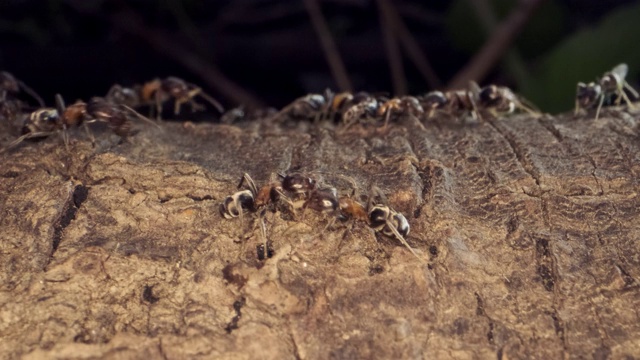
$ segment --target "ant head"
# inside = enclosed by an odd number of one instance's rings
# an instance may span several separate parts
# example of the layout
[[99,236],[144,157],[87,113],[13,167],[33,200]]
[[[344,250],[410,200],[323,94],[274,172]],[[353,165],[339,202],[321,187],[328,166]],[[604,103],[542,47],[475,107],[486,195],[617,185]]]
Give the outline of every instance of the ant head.
[[577,86],[577,90],[576,97],[581,106],[585,107],[589,106],[595,102],[601,94],[602,90],[600,85],[593,82],[587,84],[579,82]]

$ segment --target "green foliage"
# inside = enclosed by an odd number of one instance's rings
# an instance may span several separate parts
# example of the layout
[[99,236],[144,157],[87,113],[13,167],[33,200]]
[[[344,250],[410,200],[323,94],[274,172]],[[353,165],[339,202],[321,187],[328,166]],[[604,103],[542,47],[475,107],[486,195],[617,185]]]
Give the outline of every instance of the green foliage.
[[633,77],[640,67],[640,48],[638,44],[638,34],[640,34],[640,4],[634,4],[630,6],[621,7],[606,15],[596,27],[582,30],[569,36],[543,57],[533,74],[531,87],[522,90],[523,94],[546,111],[551,112],[565,111],[573,107],[577,81],[585,82],[594,81],[605,72],[622,62],[628,63],[630,71],[629,77]]
[[[524,28],[516,41],[516,46],[521,55],[528,57],[533,57],[549,49],[560,39],[564,30],[564,10],[554,1],[546,1],[540,6]],[[470,54],[476,53],[486,40],[487,30],[480,17],[476,8],[472,5],[470,0],[455,0],[449,9],[446,21],[446,28],[453,45],[457,48]],[[514,6],[518,6],[517,2],[512,0],[486,0],[495,18],[494,21],[500,22],[506,18]]]

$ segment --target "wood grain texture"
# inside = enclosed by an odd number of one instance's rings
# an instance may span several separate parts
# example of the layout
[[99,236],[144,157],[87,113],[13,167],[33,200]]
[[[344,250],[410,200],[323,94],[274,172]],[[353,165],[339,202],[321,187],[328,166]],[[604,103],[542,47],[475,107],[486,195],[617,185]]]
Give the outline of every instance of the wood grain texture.
[[[68,151],[57,136],[0,155],[0,351],[3,358],[261,358],[274,359],[427,358],[450,359],[481,358],[620,358],[640,356],[640,269],[638,173],[640,169],[638,115],[611,109],[599,119],[545,116],[539,119],[517,116],[464,126],[447,124],[446,119],[423,125],[407,118],[386,131],[356,126],[344,133],[328,125],[301,123],[287,128],[263,122],[228,125],[163,123],[159,129],[142,125],[129,141],[118,145],[116,136],[100,133],[95,148],[77,133]],[[308,172],[347,195],[352,189],[347,177],[354,180],[361,195],[375,184],[387,194],[392,207],[406,215],[412,227],[408,241],[429,265],[423,265],[395,240],[380,237],[363,223],[341,222],[324,231],[329,218],[308,211],[297,220],[281,212],[266,214],[267,236],[274,243],[275,255],[263,263],[256,258],[256,246],[263,242],[255,214],[227,221],[217,211],[221,201],[235,190],[243,171],[263,185],[278,172],[295,170]],[[12,137],[6,128],[0,138],[6,144]]]

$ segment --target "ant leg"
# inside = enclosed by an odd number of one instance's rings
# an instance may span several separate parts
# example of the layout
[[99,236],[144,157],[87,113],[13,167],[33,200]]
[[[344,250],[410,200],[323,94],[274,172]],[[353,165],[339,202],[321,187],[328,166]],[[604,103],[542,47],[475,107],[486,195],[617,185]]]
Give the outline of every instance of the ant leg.
[[87,135],[91,141],[93,146],[95,147],[95,140],[96,140],[94,136],[90,130],[87,122],[83,123],[83,127]]
[[177,98],[174,103],[174,115],[179,115],[182,105],[187,101],[183,98]]
[[623,88],[628,90],[628,91],[632,93],[632,94],[636,99],[640,97],[640,95],[629,83],[625,81],[623,87]]
[[373,185],[371,188],[368,200],[367,209],[370,209],[373,204],[374,206],[374,200],[377,196],[378,197],[380,198],[380,202],[375,203],[378,204],[388,204],[387,199],[386,197],[379,187]]
[[54,133],[55,132],[37,132],[33,133],[28,133],[24,135],[21,136],[8,145],[4,148],[0,149],[0,153],[2,153],[11,149],[15,147],[25,140],[32,138],[43,137],[49,136],[50,135]]
[[536,116],[540,116],[542,114],[540,110],[537,106],[527,99],[523,97],[519,96],[516,102],[516,107],[517,107],[527,112],[532,115]]
[[62,133],[61,133],[65,147],[65,148],[68,152],[69,148],[69,137],[67,128],[66,127],[63,127]]
[[157,122],[155,122],[139,113],[132,108],[126,105],[122,104],[123,105],[119,105],[130,113],[134,115],[140,119],[156,127],[160,128],[160,125],[157,124]]
[[189,102],[191,109],[192,112],[202,111],[206,110],[206,108],[205,106],[198,103],[192,98],[191,99],[190,97]]
[[426,131],[426,129],[419,117],[415,116],[417,115],[409,114],[410,117],[421,130]]
[[[337,218],[337,216],[332,216],[330,220],[329,220],[327,224],[322,231],[323,234],[326,231],[330,231],[333,226],[334,225]],[[331,213],[333,214],[331,215],[337,215],[335,214]]]
[[618,92],[620,92],[621,96],[625,101],[630,109],[635,109],[635,105],[631,102],[629,98],[625,92],[624,89],[622,89]]
[[266,224],[264,220],[265,213],[263,211],[260,215],[260,225],[261,233],[263,241],[264,257],[265,261],[268,257],[268,252],[269,254],[268,247],[268,242],[266,230]]
[[387,109],[386,113],[385,118],[384,124],[381,131],[384,132],[386,131],[389,121],[391,114],[391,109]]
[[224,107],[215,99],[209,95],[205,93],[199,88],[193,90],[188,94],[190,94],[190,98],[192,98],[196,96],[202,97],[204,99],[217,109],[220,113],[224,113]]
[[158,92],[156,92],[155,97],[156,120],[160,121],[162,120],[161,115],[162,117],[162,104],[160,100],[161,100]]
[[297,216],[295,212],[295,209],[293,201],[282,191],[278,189],[276,189],[277,194],[278,192],[279,200],[280,200],[284,201],[288,206],[290,212],[294,219],[295,220],[297,221]]
[[472,97],[469,97],[472,107],[472,112],[471,110],[472,116],[473,118],[479,122],[483,122],[483,120],[482,116],[481,116],[477,105],[475,101]]
[[596,115],[594,120],[597,121],[599,117],[599,114],[603,104],[604,100],[604,94],[601,94],[600,96],[600,100],[597,108]]
[[238,185],[238,189],[240,189],[245,182],[246,182],[250,190],[255,197],[258,193],[258,190],[256,185],[255,184],[255,183],[248,173],[244,173],[239,184]]
[[415,251],[408,243],[404,237],[399,233],[394,225],[391,221],[387,220],[386,222],[386,226],[391,230],[396,238],[414,255],[421,263],[425,264],[425,261],[420,257],[418,255]]

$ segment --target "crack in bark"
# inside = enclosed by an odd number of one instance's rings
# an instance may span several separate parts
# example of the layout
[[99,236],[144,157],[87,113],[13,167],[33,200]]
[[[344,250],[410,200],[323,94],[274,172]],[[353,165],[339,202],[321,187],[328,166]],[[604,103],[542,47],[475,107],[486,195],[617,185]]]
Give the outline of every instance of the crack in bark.
[[291,329],[291,324],[289,324],[289,336],[293,345],[293,354],[295,359],[298,360],[302,359],[301,355],[300,354],[299,346],[298,345]]
[[73,190],[65,201],[59,216],[54,223],[54,233],[52,239],[52,248],[47,261],[44,267],[46,269],[51,262],[61,242],[64,231],[71,223],[75,218],[77,212],[87,198],[89,192],[88,188],[81,184],[75,186]]
[[[564,143],[564,138],[558,129],[547,119],[542,118],[537,121],[541,124],[540,125],[556,138],[559,143],[570,149],[573,147],[565,142]],[[591,174],[595,181],[600,191],[598,195],[603,195],[604,191],[603,187],[595,173],[597,169],[596,163],[592,156],[585,152],[580,151],[579,153],[585,157],[589,161],[593,168]]]
[[538,121],[543,128],[545,129],[555,137],[559,143],[563,143],[564,138],[558,129],[554,126],[553,125],[549,119],[543,117],[543,118],[538,119]]
[[524,155],[517,145],[515,141],[507,134],[505,130],[501,129],[495,122],[496,120],[490,120],[486,121],[507,143],[510,147],[514,154],[517,160],[520,164],[525,172],[534,180],[537,186],[539,191],[541,191],[540,182],[539,176],[536,175],[533,169],[533,165],[528,161],[526,160]]
[[599,194],[597,195],[604,195],[604,189],[597,176],[596,175],[597,167],[595,161],[590,155],[585,153],[585,156],[593,167],[591,174],[595,181],[599,189]]
[[601,346],[603,347],[607,347],[606,342],[607,340],[611,340],[611,339],[607,333],[603,326],[602,319],[599,313],[593,300],[590,296],[587,296],[587,300],[590,305],[591,305],[591,309],[593,312],[597,321],[597,325],[596,327],[598,330],[599,335],[600,333]]
[[164,348],[162,342],[162,337],[159,337],[158,345],[158,349],[162,358],[162,359],[167,360],[169,359],[167,355],[164,350]]
[[495,345],[494,333],[495,323],[493,319],[486,313],[484,306],[484,301],[478,292],[474,292],[477,303],[476,311],[476,315],[486,318],[489,322],[489,329],[487,333],[487,340],[491,345]]

